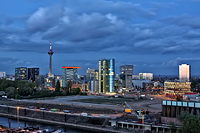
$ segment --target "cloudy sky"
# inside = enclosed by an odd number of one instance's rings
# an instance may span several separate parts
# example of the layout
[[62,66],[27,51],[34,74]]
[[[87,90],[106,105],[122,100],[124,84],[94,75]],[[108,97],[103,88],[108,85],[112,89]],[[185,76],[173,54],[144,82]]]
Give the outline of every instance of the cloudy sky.
[[9,74],[14,74],[14,68],[23,66],[28,67],[40,67],[40,74],[48,73],[49,54],[47,54],[49,47],[49,43],[51,40],[54,51],[53,60],[53,73],[61,75],[61,66],[80,66],[79,74],[84,75],[87,68],[98,68],[98,60],[102,58],[114,58],[116,61],[116,73],[119,73],[119,65],[134,65],[134,74],[141,72],[151,72],[157,75],[178,75],[178,64],[185,63],[191,65],[191,75],[200,75],[200,0],[110,0],[19,0],[1,0],[0,7],[0,71],[5,71]]

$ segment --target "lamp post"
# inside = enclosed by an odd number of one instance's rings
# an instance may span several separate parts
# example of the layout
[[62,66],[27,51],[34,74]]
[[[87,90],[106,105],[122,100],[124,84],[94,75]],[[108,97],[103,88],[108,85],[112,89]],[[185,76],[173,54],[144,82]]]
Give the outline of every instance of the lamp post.
[[18,128],[19,126],[19,105],[17,108],[17,118]]
[[61,103],[59,104],[61,107],[62,112],[63,111],[63,107]]
[[40,109],[39,104],[39,100],[38,102],[38,107],[36,108]]
[[145,129],[144,124],[144,115],[142,115],[142,121],[143,129],[143,133],[144,133]]

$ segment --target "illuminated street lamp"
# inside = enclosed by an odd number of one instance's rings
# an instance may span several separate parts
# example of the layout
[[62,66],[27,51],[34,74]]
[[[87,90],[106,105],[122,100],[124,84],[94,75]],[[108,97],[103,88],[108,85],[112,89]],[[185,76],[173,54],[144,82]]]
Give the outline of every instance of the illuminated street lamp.
[[59,104],[62,108],[63,111],[63,106],[61,106],[62,104],[61,103]]
[[18,105],[17,110],[17,118],[18,128],[19,126],[19,109],[20,107]]

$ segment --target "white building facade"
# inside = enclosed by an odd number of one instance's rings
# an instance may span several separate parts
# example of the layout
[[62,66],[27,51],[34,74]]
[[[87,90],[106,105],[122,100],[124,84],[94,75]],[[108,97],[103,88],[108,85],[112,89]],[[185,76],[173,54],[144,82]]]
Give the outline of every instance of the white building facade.
[[187,64],[183,64],[179,65],[179,78],[180,82],[189,82],[190,78],[190,66]]
[[139,73],[139,79],[150,80],[154,79],[153,78],[153,73]]

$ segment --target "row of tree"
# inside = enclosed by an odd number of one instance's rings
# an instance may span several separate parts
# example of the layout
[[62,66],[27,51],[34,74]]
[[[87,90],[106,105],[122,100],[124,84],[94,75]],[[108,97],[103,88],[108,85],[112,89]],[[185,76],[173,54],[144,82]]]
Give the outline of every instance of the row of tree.
[[183,125],[182,124],[182,128],[177,128],[177,126],[172,122],[168,123],[170,124],[171,133],[199,133],[200,131],[200,117],[192,114],[189,114],[189,112],[183,111],[177,118],[181,121]]
[[55,93],[54,91],[50,91],[49,89],[44,87],[40,87],[40,89],[38,89],[38,85],[36,83],[25,81],[12,81],[4,79],[0,79],[0,91],[4,91],[9,98],[30,98],[43,97],[54,96],[58,96],[75,95],[80,94],[80,88],[72,88],[72,81],[69,81],[66,88],[60,87],[60,83],[59,80],[56,84]]
[[75,88],[72,88],[72,84],[73,84],[71,80],[70,79],[67,83],[67,87],[60,87],[60,82],[58,81],[56,82],[55,93],[56,96],[73,95],[81,94],[80,93],[81,91],[79,87]]

